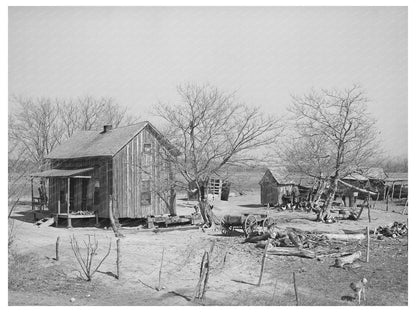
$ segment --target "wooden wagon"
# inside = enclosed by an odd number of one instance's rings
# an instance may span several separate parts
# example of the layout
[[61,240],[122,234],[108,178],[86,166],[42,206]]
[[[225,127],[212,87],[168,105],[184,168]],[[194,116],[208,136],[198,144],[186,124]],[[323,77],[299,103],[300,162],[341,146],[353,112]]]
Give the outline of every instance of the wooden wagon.
[[246,237],[252,233],[259,230],[264,232],[267,228],[277,222],[274,218],[265,214],[260,214],[256,215],[250,214],[244,214],[239,216],[233,215],[226,215],[222,218],[221,223],[221,230],[222,234],[226,235],[230,235],[236,228],[241,228],[243,231]]

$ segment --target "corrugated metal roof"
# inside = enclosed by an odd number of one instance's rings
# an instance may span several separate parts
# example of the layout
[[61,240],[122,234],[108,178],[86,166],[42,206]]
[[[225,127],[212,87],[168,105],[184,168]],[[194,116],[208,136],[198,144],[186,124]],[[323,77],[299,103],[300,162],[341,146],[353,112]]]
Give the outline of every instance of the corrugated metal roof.
[[408,179],[408,174],[406,171],[405,173],[399,172],[390,172],[386,175],[388,175],[387,181],[407,181]]
[[66,170],[62,169],[55,169],[47,170],[42,172],[34,173],[30,174],[31,177],[67,177],[76,176],[89,171],[93,170],[95,168],[85,168],[81,169]]
[[55,148],[52,152],[48,154],[46,158],[51,159],[65,159],[102,156],[113,156],[120,150],[133,138],[143,130],[147,125],[151,128],[164,146],[168,146],[169,151],[170,150],[174,149],[153,126],[149,122],[145,121],[132,125],[113,129],[103,133],[103,131],[80,131],[76,133],[70,138]]

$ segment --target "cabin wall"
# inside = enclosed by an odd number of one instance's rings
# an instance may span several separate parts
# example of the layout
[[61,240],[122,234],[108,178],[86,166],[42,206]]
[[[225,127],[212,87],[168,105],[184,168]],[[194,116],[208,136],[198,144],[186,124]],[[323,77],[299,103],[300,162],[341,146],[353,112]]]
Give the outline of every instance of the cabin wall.
[[286,184],[284,185],[273,182],[263,182],[259,185],[261,185],[261,204],[264,205],[271,204],[276,205],[280,205],[284,204],[284,197],[290,201],[292,197],[295,203],[299,196],[299,192],[298,187],[290,184]]
[[[97,157],[93,158],[88,158],[56,160],[51,160],[50,165],[51,169],[77,169],[93,167],[93,171],[84,175],[91,175],[91,179],[70,178],[73,191],[71,193],[72,202],[71,211],[85,210],[96,211],[98,212],[99,217],[108,218],[108,213],[109,195],[111,191],[111,180],[108,176],[111,172],[112,163],[110,157]],[[61,212],[67,212],[67,201],[68,183],[67,178],[49,178],[49,210],[52,212],[58,212],[58,201],[61,200]],[[83,199],[82,192],[83,186],[86,190],[86,195]]]
[[136,136],[121,150],[113,157],[113,195],[115,215],[119,218],[138,218],[150,215],[168,214],[169,212],[167,205],[161,198],[162,195],[167,200],[166,186],[168,185],[169,177],[167,166],[163,161],[159,153],[161,148],[159,141],[146,128]]

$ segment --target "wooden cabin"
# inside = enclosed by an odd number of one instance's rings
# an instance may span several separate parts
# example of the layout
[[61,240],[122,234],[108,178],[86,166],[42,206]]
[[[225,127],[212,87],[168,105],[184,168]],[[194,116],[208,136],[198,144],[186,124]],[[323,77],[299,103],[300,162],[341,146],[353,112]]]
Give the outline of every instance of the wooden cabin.
[[264,205],[270,204],[271,205],[282,205],[288,202],[297,202],[303,194],[304,197],[307,191],[313,186],[313,179],[304,175],[295,173],[290,173],[282,168],[268,168],[259,183],[261,188],[261,204]]
[[113,129],[109,126],[104,126],[103,131],[82,131],[75,133],[72,137],[55,148],[47,157],[50,169],[39,173],[32,174],[32,177],[46,178],[49,183],[48,189],[49,197],[48,208],[51,213],[82,215],[84,211],[95,212],[101,218],[108,218],[110,201],[112,202],[115,217],[122,218],[140,218],[154,215],[169,214],[169,194],[170,181],[174,178],[169,163],[163,153],[177,155],[177,151],[160,133],[153,125],[146,121],[132,125]]

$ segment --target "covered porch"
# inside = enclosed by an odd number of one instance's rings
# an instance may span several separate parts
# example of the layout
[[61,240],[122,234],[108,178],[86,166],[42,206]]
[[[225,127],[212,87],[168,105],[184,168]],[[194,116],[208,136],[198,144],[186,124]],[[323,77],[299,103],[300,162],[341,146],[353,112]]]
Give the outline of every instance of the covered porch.
[[[95,168],[84,168],[80,169],[53,169],[31,174],[32,198],[32,211],[37,205],[43,213],[46,207],[50,213],[54,216],[57,227],[60,219],[66,219],[68,227],[72,227],[71,219],[88,219],[95,218],[98,225],[98,212],[94,204],[94,198],[98,196],[95,191],[97,182],[92,179],[92,173]],[[34,196],[34,178],[40,178],[39,197]],[[48,183],[48,187],[46,187],[46,180]]]

